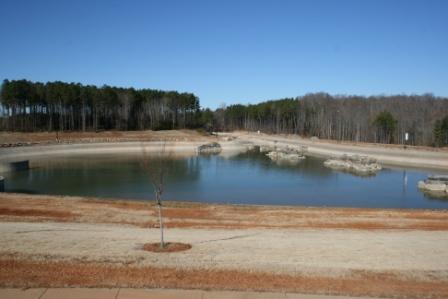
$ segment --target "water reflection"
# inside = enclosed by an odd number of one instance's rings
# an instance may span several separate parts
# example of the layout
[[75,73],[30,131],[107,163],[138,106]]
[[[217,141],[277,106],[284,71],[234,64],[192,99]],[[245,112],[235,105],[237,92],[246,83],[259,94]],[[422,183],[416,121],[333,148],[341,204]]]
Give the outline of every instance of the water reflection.
[[322,159],[310,156],[296,164],[292,163],[276,163],[271,160],[267,158],[265,153],[261,153],[257,149],[247,152],[238,154],[231,159],[238,162],[248,163],[252,166],[256,167],[260,167],[266,170],[278,169],[278,170],[290,172],[297,174],[300,173],[305,173],[311,176],[316,176],[322,178],[327,176],[331,176],[332,170],[328,168],[322,166]]
[[[373,177],[356,177],[351,174],[337,171],[324,167],[322,158],[308,157],[296,165],[278,165],[263,154],[255,151],[224,157],[220,155],[198,156],[170,156],[167,161],[166,182],[164,198],[171,200],[230,203],[323,206],[374,207],[393,208],[448,208],[448,199],[431,200],[417,190],[417,182],[427,177],[427,171],[411,169],[384,169]],[[141,199],[146,200],[153,198],[153,190],[142,164],[142,155],[116,155],[90,155],[62,157],[32,161],[32,170],[6,174],[5,191],[17,191],[30,193],[112,197]]]

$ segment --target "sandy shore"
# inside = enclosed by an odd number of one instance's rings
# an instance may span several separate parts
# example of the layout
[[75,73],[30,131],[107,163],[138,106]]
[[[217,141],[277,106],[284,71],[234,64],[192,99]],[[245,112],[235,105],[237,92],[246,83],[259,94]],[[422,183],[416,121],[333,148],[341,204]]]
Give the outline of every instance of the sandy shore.
[[46,156],[84,154],[102,154],[117,153],[138,154],[156,152],[160,152],[163,148],[167,154],[182,155],[194,155],[199,146],[211,142],[219,142],[222,148],[221,155],[233,155],[245,151],[249,143],[241,140],[227,141],[226,138],[221,138],[216,136],[200,134],[194,131],[186,130],[174,130],[168,131],[109,132],[93,133],[61,133],[56,140],[55,133],[0,133],[0,162],[15,161],[19,159],[29,159]]
[[[346,142],[342,143],[328,140],[314,140],[302,138],[295,135],[271,135],[246,132],[220,133],[216,135],[208,135],[189,130],[172,130],[170,131],[144,131],[116,132],[112,131],[95,133],[91,132],[67,132],[61,133],[56,137],[56,133],[18,133],[0,132],[0,161],[10,161],[45,155],[92,153],[141,153],[144,147],[147,152],[159,151],[164,143],[167,151],[173,153],[194,154],[198,146],[207,143],[216,141],[220,143],[223,149],[222,155],[232,155],[245,150],[248,145],[261,145],[298,147],[306,146],[308,154],[325,157],[340,156],[344,154],[354,154],[365,155],[375,158],[382,164],[386,165],[448,170],[448,148],[439,149],[427,147],[405,147],[398,145],[389,145]],[[229,142],[228,137],[236,138]]]
[[116,200],[101,200],[93,198],[14,194],[0,193],[0,285],[5,286],[117,286],[271,290],[329,294],[410,298],[445,298],[448,294],[448,211],[287,207],[212,205],[192,203],[167,202],[164,210],[167,240],[188,243],[193,246],[191,250],[175,253],[152,253],[141,250],[145,242],[157,242],[159,234],[154,206],[148,202]]

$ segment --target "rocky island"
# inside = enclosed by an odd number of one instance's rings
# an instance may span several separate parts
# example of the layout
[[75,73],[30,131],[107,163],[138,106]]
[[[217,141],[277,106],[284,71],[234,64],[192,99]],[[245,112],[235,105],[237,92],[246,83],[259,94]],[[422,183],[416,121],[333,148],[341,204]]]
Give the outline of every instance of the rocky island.
[[431,193],[429,194],[437,195],[448,196],[448,175],[430,175],[426,180],[418,182],[418,188],[424,192]]
[[197,149],[197,153],[200,154],[219,154],[222,150],[222,148],[220,144],[216,142],[212,142],[210,143],[204,144],[198,147]]
[[345,154],[338,158],[333,158],[329,159],[324,162],[324,166],[337,170],[341,170],[351,172],[358,175],[371,175],[377,172],[382,169],[381,165],[377,163],[376,159],[367,156],[353,155],[347,155]]
[[[303,149],[300,149],[300,150],[288,147],[284,147],[286,148],[280,148],[282,149],[276,148],[271,150],[265,155],[268,157],[273,161],[277,162],[278,163],[289,163],[294,164],[298,163],[305,158]],[[260,153],[262,151],[261,147],[260,149]],[[267,150],[264,147],[263,150]]]

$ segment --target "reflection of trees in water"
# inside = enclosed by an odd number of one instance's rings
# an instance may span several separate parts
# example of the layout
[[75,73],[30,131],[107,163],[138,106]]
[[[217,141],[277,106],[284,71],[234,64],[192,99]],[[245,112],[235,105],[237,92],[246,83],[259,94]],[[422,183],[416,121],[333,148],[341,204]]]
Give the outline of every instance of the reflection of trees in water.
[[323,166],[324,159],[311,156],[306,156],[306,159],[302,160],[295,164],[287,161],[281,163],[270,160],[266,155],[266,153],[261,153],[258,148],[245,153],[241,153],[231,158],[234,160],[246,161],[254,166],[261,167],[264,169],[276,169],[284,171],[299,173],[306,173],[306,175],[317,177],[328,177],[335,173],[339,172],[359,178],[370,178],[376,176],[376,173],[361,173],[345,170],[336,170]]
[[256,149],[243,153],[236,155],[231,158],[234,161],[243,161],[248,164],[255,167],[259,167],[265,170],[278,170],[297,173],[305,173],[308,175],[318,177],[326,177],[332,175],[332,170],[327,168],[323,166],[323,160],[315,157],[308,156],[303,160],[296,164],[290,163],[280,163],[280,164],[270,160],[266,155],[266,153],[261,153],[256,147]]
[[[71,156],[66,158],[62,157],[53,159],[44,159],[36,161],[32,164],[37,171],[30,172],[29,175],[34,177],[29,179],[54,179],[55,176],[61,176],[65,175],[70,176],[76,174],[77,179],[81,181],[86,178],[93,184],[101,182],[103,187],[109,185],[113,186],[121,181],[128,181],[140,177],[142,181],[145,180],[144,169],[141,167],[142,155],[86,155],[84,156]],[[232,156],[229,161],[240,163],[265,170],[277,170],[298,173],[305,173],[312,176],[324,177],[332,174],[331,170],[323,166],[323,160],[315,157],[308,157],[297,164],[278,164],[272,161],[263,153],[262,154],[257,149]],[[200,177],[201,167],[204,167],[203,163],[209,164],[216,160],[218,169],[219,167],[220,157],[215,155],[187,156],[172,156],[167,157],[166,163],[167,167],[166,179],[168,183],[190,182],[197,181]],[[148,162],[153,158],[149,155]],[[72,185],[77,182],[71,180]],[[108,180],[104,181],[106,176]]]
[[195,181],[199,179],[200,175],[200,168],[199,157],[195,156],[190,157],[186,158],[169,159],[167,162],[167,177],[168,181],[174,182],[181,181]]
[[[171,156],[167,162],[166,185],[167,199],[197,200],[210,201],[219,192],[226,193],[227,189],[219,189],[220,185],[235,184],[234,198],[242,197],[250,203],[258,203],[259,193],[247,189],[261,185],[269,187],[280,182],[298,182],[304,186],[304,192],[325,196],[331,199],[335,181],[342,186],[340,190],[348,190],[353,187],[353,194],[346,192],[349,199],[360,194],[357,190],[365,185],[357,185],[359,180],[355,181],[346,176],[334,177],[337,172],[323,166],[323,158],[309,157],[295,165],[278,165],[263,154],[256,151],[252,151],[225,158],[219,155],[201,156]],[[60,157],[50,159],[31,161],[32,170],[10,173],[6,173],[5,190],[18,192],[88,196],[151,199],[153,195],[152,187],[141,164],[142,156],[127,154],[116,155],[95,155]],[[433,208],[444,207],[448,202],[448,195],[421,194],[415,187],[406,189],[407,179],[406,173],[402,174],[395,169],[384,169],[378,181],[372,181],[373,186],[377,182],[392,193],[385,195],[387,200],[396,200],[397,196],[402,199],[405,206],[412,207],[424,207]],[[403,192],[410,192],[404,196],[397,195],[391,184],[398,184],[397,178],[403,181]],[[415,179],[424,177],[423,173],[414,171]],[[297,192],[286,189],[282,192]],[[246,179],[247,174],[254,176],[252,177]],[[291,193],[283,193],[290,197]],[[318,188],[321,183],[322,191]],[[335,203],[339,200],[336,195]],[[372,192],[377,192],[373,187]]]
[[[89,156],[82,156],[60,157],[53,159],[44,159],[33,162],[33,167],[30,171],[18,172],[12,174],[8,179],[11,191],[23,189],[25,185],[28,193],[40,193],[81,195],[112,194],[126,191],[143,194],[152,192],[152,188],[145,175],[145,171],[141,164],[142,160],[142,155],[121,155]],[[191,183],[199,179],[200,167],[196,157],[183,157],[169,156],[166,161],[166,184]],[[155,159],[149,157],[148,162]]]

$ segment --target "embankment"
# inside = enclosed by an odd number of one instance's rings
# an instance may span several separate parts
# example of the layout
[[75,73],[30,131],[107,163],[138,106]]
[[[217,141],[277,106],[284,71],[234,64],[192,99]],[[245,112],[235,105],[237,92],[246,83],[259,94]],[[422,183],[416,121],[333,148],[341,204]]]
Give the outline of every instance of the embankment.
[[391,146],[387,145],[359,143],[339,143],[323,140],[314,140],[302,138],[295,135],[276,135],[260,134],[248,132],[234,132],[223,135],[230,135],[236,137],[240,140],[253,143],[257,145],[282,146],[298,147],[303,146],[307,146],[308,154],[326,157],[340,156],[344,154],[353,155],[365,155],[377,159],[381,164],[388,165],[448,170],[448,149],[433,149],[418,147]]

